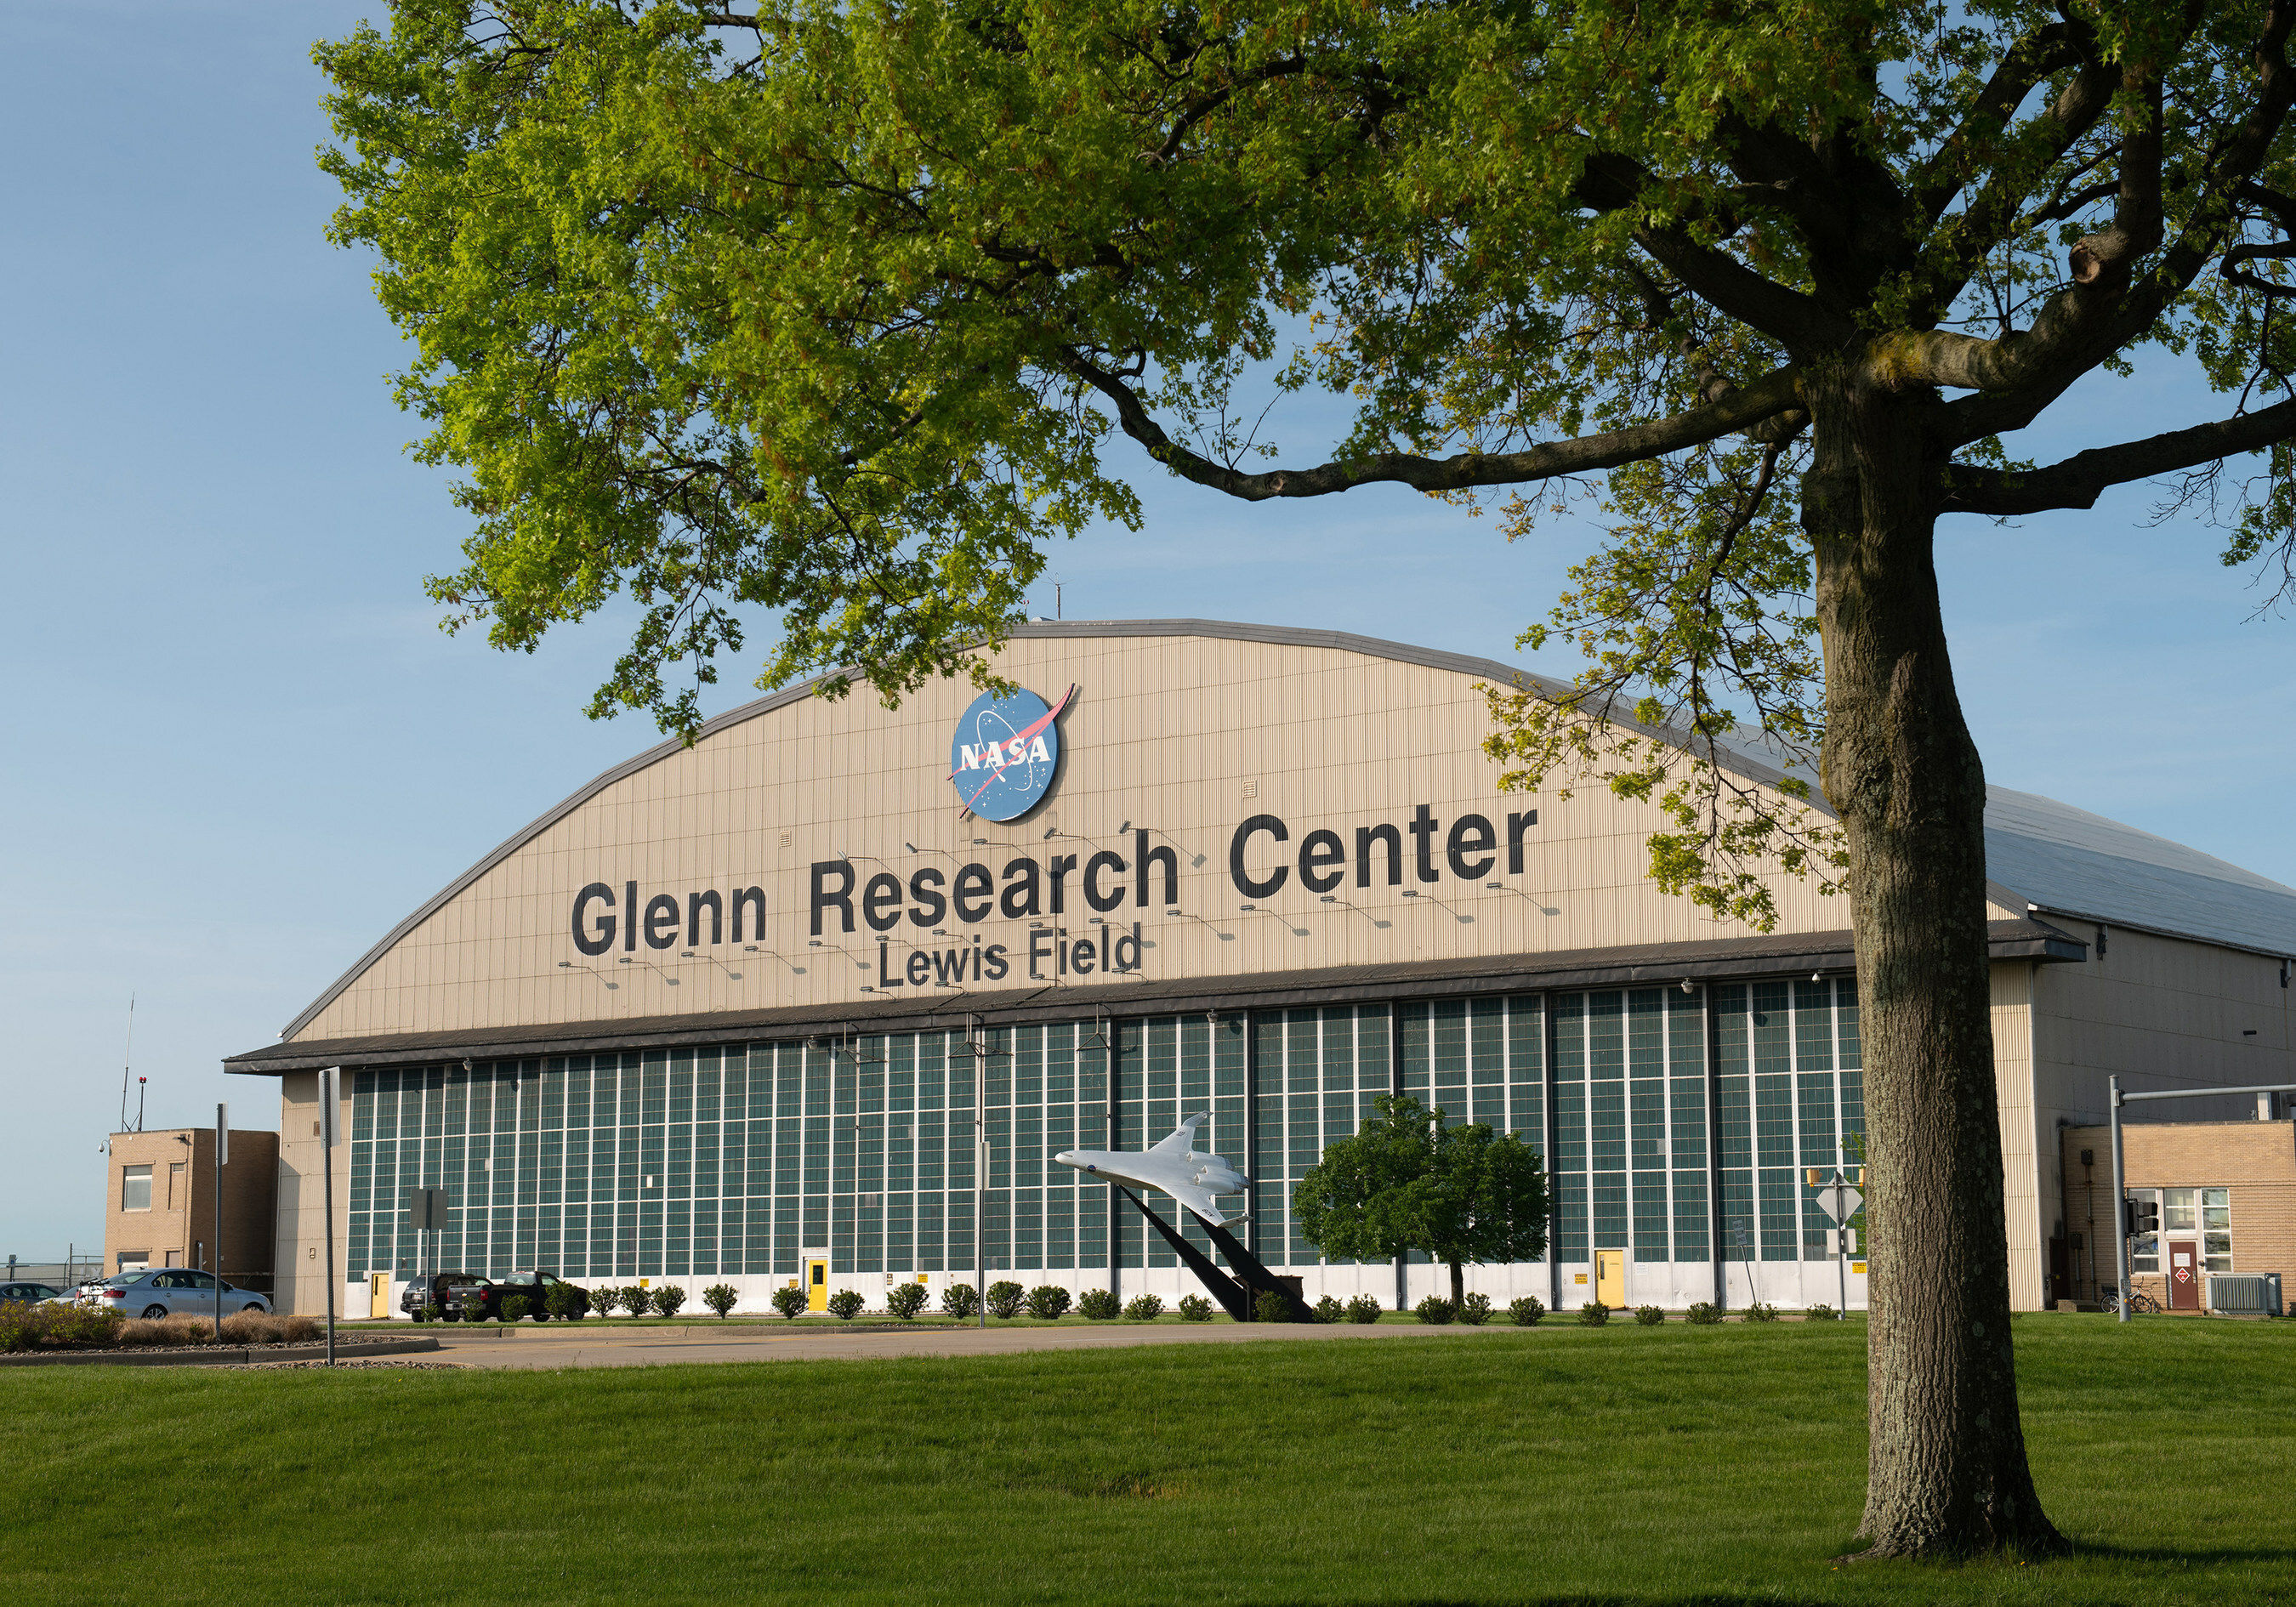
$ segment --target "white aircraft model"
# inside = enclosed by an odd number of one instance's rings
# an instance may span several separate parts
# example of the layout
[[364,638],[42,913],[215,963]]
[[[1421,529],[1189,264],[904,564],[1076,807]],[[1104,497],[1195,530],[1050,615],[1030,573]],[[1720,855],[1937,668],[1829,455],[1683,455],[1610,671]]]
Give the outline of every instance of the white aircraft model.
[[1215,1195],[1242,1192],[1250,1186],[1250,1180],[1217,1155],[1198,1152],[1194,1146],[1200,1126],[1210,1119],[1209,1111],[1186,1119],[1172,1134],[1144,1152],[1064,1151],[1053,1156],[1058,1163],[1119,1183],[1163,1192],[1213,1226],[1225,1226],[1226,1220],[1214,1202]]

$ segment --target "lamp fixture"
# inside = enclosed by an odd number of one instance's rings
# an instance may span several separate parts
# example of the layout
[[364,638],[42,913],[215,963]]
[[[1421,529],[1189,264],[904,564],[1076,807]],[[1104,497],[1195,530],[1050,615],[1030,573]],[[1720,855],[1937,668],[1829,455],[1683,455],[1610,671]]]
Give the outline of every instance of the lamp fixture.
[[1679,985],[1682,992],[1687,995],[1693,994],[1695,990],[1690,978],[1686,976],[1681,979]]

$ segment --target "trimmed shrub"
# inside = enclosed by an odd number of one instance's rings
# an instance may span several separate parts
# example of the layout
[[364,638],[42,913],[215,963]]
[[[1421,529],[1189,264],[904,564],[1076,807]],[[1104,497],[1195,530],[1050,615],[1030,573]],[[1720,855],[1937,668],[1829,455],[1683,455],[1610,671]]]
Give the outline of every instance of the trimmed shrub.
[[1448,1300],[1431,1295],[1425,1298],[1414,1308],[1414,1314],[1422,1324],[1432,1325],[1444,1325],[1452,1323],[1457,1315],[1456,1308]]
[[1208,1322],[1215,1316],[1216,1308],[1210,1300],[1200,1294],[1191,1293],[1181,1298],[1177,1304],[1177,1313],[1183,1320],[1192,1322]]
[[960,1283],[950,1285],[940,1299],[943,1308],[951,1317],[960,1320],[968,1319],[979,1314],[980,1308],[980,1295],[970,1283]]
[[896,1316],[904,1321],[914,1321],[929,1297],[925,1285],[912,1281],[897,1283],[889,1291],[887,1298],[888,1309]]
[[1836,1321],[1840,1319],[1838,1315],[1830,1305],[1818,1304],[1808,1307],[1805,1315],[1806,1321],[1819,1322]]
[[1535,1297],[1524,1296],[1511,1301],[1507,1313],[1514,1324],[1521,1326],[1537,1325],[1547,1313],[1544,1303]]
[[1001,1280],[989,1285],[987,1291],[987,1303],[990,1314],[1001,1319],[1010,1319],[1017,1316],[1026,1302],[1026,1291],[1016,1283],[1006,1280]]
[[1778,1315],[1775,1307],[1754,1301],[1745,1308],[1743,1320],[1750,1323],[1767,1323],[1776,1322]]
[[127,1322],[116,1313],[79,1307],[12,1303],[0,1307],[0,1351],[109,1349],[120,1343]]
[[526,1295],[510,1295],[504,1297],[501,1303],[502,1320],[507,1324],[514,1324],[527,1316],[531,1302]]
[[1263,1323],[1286,1323],[1292,1320],[1291,1304],[1282,1294],[1275,1291],[1261,1291],[1253,1302],[1254,1320]]
[[1151,1293],[1144,1293],[1135,1298],[1124,1307],[1123,1315],[1128,1319],[1136,1321],[1153,1321],[1160,1317],[1164,1308],[1161,1298]]
[[436,1323],[443,1320],[443,1308],[434,1300],[425,1304],[420,1308],[415,1321]]
[[578,1320],[586,1315],[590,1303],[586,1291],[577,1285],[559,1282],[549,1286],[545,1298],[545,1304],[551,1316],[562,1320]]
[[1086,1291],[1079,1298],[1078,1308],[1081,1316],[1097,1322],[1114,1320],[1119,1316],[1120,1307],[1115,1293],[1106,1290]]
[[643,1318],[651,1313],[653,1294],[650,1289],[638,1285],[630,1285],[619,1289],[619,1303],[632,1318]]
[[1653,1305],[1645,1305],[1634,1309],[1635,1321],[1641,1325],[1660,1325],[1665,1321],[1665,1312],[1662,1308]]
[[621,1291],[618,1287],[606,1286],[586,1291],[591,1312],[604,1317],[611,1316],[619,1303]]
[[738,1291],[730,1284],[720,1283],[705,1288],[702,1296],[704,1304],[724,1321],[726,1317],[738,1300]]
[[483,1323],[496,1320],[496,1312],[477,1299],[474,1292],[466,1298],[461,1308],[463,1321],[466,1323]]
[[1702,1301],[1692,1304],[1686,1310],[1685,1320],[1692,1324],[1704,1325],[1719,1324],[1723,1320],[1723,1313],[1720,1308],[1710,1302]]
[[1352,1324],[1376,1324],[1381,1320],[1383,1308],[1376,1298],[1366,1294],[1358,1294],[1349,1300],[1344,1308],[1345,1318]]
[[675,1284],[667,1284],[652,1292],[652,1305],[655,1311],[664,1318],[675,1317],[686,1301],[686,1293],[682,1287]]
[[1326,1295],[1318,1299],[1313,1308],[1316,1320],[1321,1324],[1337,1324],[1344,1319],[1345,1308],[1335,1298]]
[[808,1300],[806,1291],[796,1284],[788,1284],[773,1291],[769,1304],[787,1320],[792,1320],[808,1309]]
[[1487,1296],[1479,1292],[1471,1292],[1466,1294],[1457,1311],[1457,1321],[1467,1325],[1481,1325],[1488,1323],[1492,1314],[1491,1302]]
[[849,1321],[862,1311],[865,1302],[859,1291],[850,1289],[844,1289],[833,1293],[828,1300],[827,1306],[832,1314],[841,1320]]
[[1608,1323],[1611,1309],[1599,1300],[1589,1300],[1583,1305],[1578,1314],[1578,1321],[1584,1325],[1603,1325]]
[[1032,1316],[1047,1321],[1056,1320],[1064,1316],[1070,1308],[1071,1299],[1070,1291],[1062,1286],[1046,1284],[1036,1287],[1029,1291],[1026,1301],[1027,1308]]

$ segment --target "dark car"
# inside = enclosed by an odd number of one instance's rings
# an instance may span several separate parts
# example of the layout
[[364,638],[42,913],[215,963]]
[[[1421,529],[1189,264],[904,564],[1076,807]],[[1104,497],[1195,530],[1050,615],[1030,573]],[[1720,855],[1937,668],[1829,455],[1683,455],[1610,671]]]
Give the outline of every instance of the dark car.
[[46,1285],[36,1283],[0,1283],[0,1304],[18,1303],[37,1304],[50,1300],[62,1299],[62,1291]]
[[521,1295],[528,1300],[527,1315],[538,1321],[549,1319],[546,1300],[549,1290],[563,1282],[552,1275],[528,1270],[514,1272],[497,1281],[468,1272],[442,1273],[412,1282],[400,1300],[400,1308],[418,1322],[427,1320],[428,1308],[435,1307],[444,1321],[500,1320],[504,1299]]
[[400,1309],[417,1322],[427,1321],[433,1308],[445,1321],[461,1321],[466,1310],[486,1307],[489,1282],[481,1275],[464,1272],[444,1272],[411,1280],[399,1301]]

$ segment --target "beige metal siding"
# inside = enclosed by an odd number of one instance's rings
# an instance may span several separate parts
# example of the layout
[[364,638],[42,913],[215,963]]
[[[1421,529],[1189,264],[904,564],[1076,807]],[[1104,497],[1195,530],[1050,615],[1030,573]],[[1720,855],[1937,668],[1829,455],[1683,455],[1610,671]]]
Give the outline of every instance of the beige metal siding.
[[[1196,637],[1017,639],[999,661],[1004,673],[1052,699],[1075,681],[1078,698],[1062,719],[1063,770],[1046,805],[1011,827],[963,818],[947,776],[950,733],[974,690],[963,681],[937,682],[890,712],[864,688],[840,701],[808,698],[728,728],[619,781],[520,848],[403,939],[296,1035],[305,1039],[855,1002],[877,982],[877,942],[865,926],[808,945],[808,865],[845,854],[859,875],[982,862],[996,874],[1014,856],[1136,850],[1121,824],[1155,828],[1154,846],[1180,846],[1180,918],[1165,917],[1160,873],[1145,909],[1129,901],[1110,919],[1143,922],[1144,978],[1208,976],[1735,936],[1747,931],[1658,893],[1646,880],[1647,837],[1665,824],[1656,809],[1589,786],[1570,798],[1500,793],[1496,766],[1479,750],[1488,720],[1475,676],[1333,649]],[[635,881],[648,897],[713,890],[728,901],[726,940],[681,959],[686,943],[582,957],[570,935],[573,898],[586,883]],[[1449,823],[1469,810],[1489,817],[1502,837],[1495,872],[1471,882],[1354,885],[1353,829],[1381,822],[1405,828],[1422,802],[1441,824],[1432,849],[1439,867]],[[1228,876],[1230,836],[1243,819],[1264,812],[1288,823],[1288,844],[1256,838],[1247,861],[1255,873],[1292,858],[1309,829],[1337,830],[1349,850],[1349,877],[1327,906],[1297,879],[1249,914]],[[1833,931],[1849,924],[1845,904],[1782,876],[1775,881],[1783,931]],[[753,884],[767,891],[768,953],[748,953],[730,940],[730,890]],[[1505,814],[1538,808],[1521,876],[1506,873]],[[1026,955],[1028,922],[998,917],[957,932]],[[1066,921],[1071,938],[1092,933],[1073,872]],[[906,922],[892,936],[933,947],[933,938]]]

